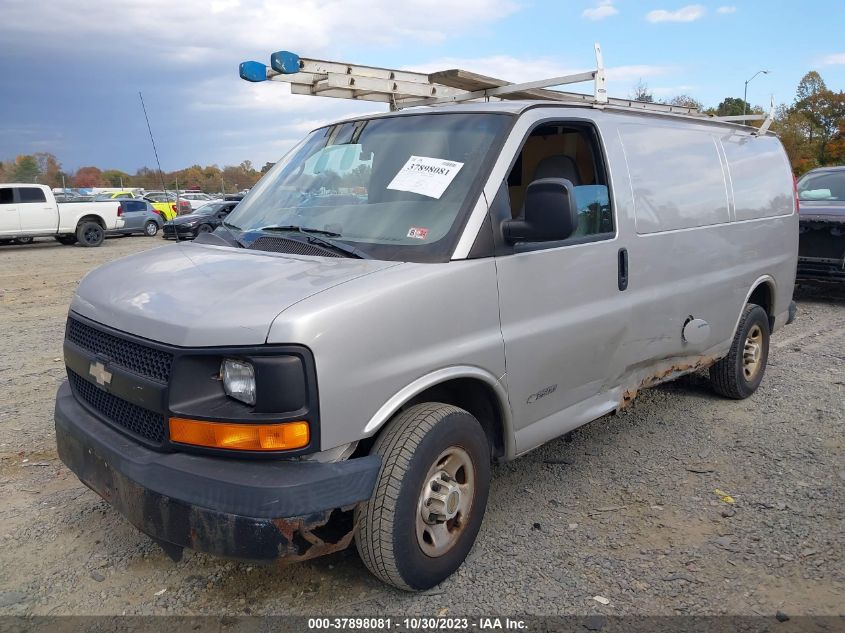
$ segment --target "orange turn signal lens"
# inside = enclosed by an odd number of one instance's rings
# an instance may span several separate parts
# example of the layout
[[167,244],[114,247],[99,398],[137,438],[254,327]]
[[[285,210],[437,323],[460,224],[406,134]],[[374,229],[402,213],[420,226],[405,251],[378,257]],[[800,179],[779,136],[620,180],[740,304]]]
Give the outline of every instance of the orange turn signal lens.
[[310,438],[309,426],[307,422],[301,421],[273,424],[238,424],[215,422],[178,418],[170,418],[170,441],[180,443],[215,448],[237,450],[269,451],[290,450],[304,447],[308,445]]

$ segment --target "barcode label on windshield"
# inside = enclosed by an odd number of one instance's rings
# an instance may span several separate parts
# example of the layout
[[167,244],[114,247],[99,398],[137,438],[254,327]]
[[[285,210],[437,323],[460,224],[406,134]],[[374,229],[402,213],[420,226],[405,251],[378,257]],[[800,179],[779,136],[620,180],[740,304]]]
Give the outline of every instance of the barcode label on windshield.
[[439,199],[451,183],[462,167],[464,163],[450,161],[434,158],[415,156],[411,156],[388,185],[387,189],[411,192],[433,198]]

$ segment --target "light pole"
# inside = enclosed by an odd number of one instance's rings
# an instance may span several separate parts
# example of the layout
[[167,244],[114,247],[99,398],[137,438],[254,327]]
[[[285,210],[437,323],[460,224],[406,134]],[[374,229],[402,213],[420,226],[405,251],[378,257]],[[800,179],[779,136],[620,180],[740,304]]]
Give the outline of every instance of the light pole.
[[767,74],[771,71],[767,70],[758,70],[752,77],[745,81],[745,86],[743,104],[743,116],[747,115],[746,114],[747,104],[747,92],[748,84],[755,78],[760,74]]

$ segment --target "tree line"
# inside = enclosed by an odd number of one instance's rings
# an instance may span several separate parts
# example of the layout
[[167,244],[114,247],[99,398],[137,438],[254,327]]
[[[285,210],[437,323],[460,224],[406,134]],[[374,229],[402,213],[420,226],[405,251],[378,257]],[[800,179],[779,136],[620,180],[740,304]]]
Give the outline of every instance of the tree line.
[[[66,173],[52,153],[41,152],[0,162],[0,182],[28,182],[46,184],[52,187],[86,188],[95,187],[141,187],[147,190],[166,189],[198,189],[209,192],[236,191],[251,187],[273,164],[268,162],[258,171],[248,159],[237,166],[193,166],[172,172],[162,173],[148,167],[141,167],[132,175],[116,169],[103,170],[94,166],[81,167],[73,173]],[[845,92],[830,90],[818,72],[810,71],[799,81],[793,102],[777,106],[772,130],[780,136],[795,174],[800,175],[814,167],[845,164]],[[743,98],[727,97],[714,107],[707,107],[689,95],[679,95],[661,102],[673,105],[696,108],[702,112],[718,116],[733,116],[748,113],[764,113],[762,108],[747,103]],[[630,98],[655,103],[654,97],[644,82],[639,82]]]
[[198,189],[209,192],[233,192],[252,187],[263,174],[273,165],[267,162],[261,170],[256,170],[248,159],[236,166],[226,166],[222,168],[216,165],[205,166],[195,165],[184,169],[162,173],[148,167],[140,167],[133,175],[117,169],[101,169],[95,166],[84,166],[71,173],[64,171],[55,155],[44,151],[30,155],[20,155],[12,160],[0,162],[0,182],[13,182],[45,184],[51,187],[81,188],[104,187],[142,188],[146,190],[175,189]]

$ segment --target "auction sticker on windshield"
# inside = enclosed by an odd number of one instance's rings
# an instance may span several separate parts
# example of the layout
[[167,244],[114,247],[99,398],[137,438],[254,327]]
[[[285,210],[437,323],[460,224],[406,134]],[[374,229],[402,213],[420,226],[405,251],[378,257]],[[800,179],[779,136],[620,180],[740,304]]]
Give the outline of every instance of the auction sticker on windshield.
[[463,163],[434,158],[416,156],[412,155],[389,184],[386,189],[404,191],[414,193],[437,199],[440,198],[462,167]]

